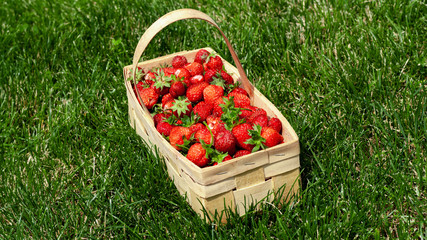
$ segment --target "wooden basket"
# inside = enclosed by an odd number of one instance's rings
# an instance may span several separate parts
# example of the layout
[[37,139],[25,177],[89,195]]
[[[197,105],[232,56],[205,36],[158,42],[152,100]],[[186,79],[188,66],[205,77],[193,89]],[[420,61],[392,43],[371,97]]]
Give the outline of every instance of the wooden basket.
[[[182,9],[168,13],[156,21],[142,36],[135,51],[133,65],[125,66],[124,71],[125,82],[129,104],[129,123],[152,149],[157,148],[164,157],[168,172],[170,177],[179,191],[186,199],[194,210],[203,217],[205,211],[212,215],[221,214],[226,207],[242,215],[246,213],[247,206],[263,201],[271,201],[280,188],[283,192],[281,201],[298,193],[300,183],[299,178],[299,155],[300,151],[298,136],[280,111],[249,82],[237,56],[228,40],[215,22],[208,16],[200,11],[189,9]],[[155,128],[153,120],[147,108],[138,102],[139,94],[135,95],[132,83],[128,80],[129,76],[135,78],[135,70],[137,66],[146,71],[152,68],[171,64],[173,57],[177,55],[184,55],[190,62],[194,61],[197,50],[185,51],[138,63],[146,47],[154,36],[163,28],[176,21],[191,18],[202,19],[212,24],[220,31],[226,42],[237,68],[223,59],[225,69],[233,77],[234,81],[239,81],[251,97],[251,105],[264,108],[270,117],[276,117],[282,122],[284,143],[270,148],[209,167],[201,168],[194,164],[169,144]],[[204,48],[210,52],[216,52],[210,48]]]

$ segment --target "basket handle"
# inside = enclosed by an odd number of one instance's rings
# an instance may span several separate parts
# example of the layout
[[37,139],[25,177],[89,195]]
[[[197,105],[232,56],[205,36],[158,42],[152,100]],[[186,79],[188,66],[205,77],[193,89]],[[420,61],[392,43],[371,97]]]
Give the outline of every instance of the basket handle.
[[[170,24],[180,20],[189,19],[200,19],[206,21],[214,26],[219,30],[225,41],[231,54],[239,73],[241,82],[243,87],[248,93],[251,99],[253,98],[253,87],[250,83],[235,52],[227,38],[213,19],[204,13],[200,11],[192,9],[180,9],[168,13],[161,17],[148,28],[143,35],[139,41],[135,51],[133,59],[132,71],[134,82],[136,77],[136,68],[139,61],[144,51],[150,42],[154,37],[157,33]],[[145,112],[148,113],[148,110],[144,104],[141,104]],[[139,91],[136,91],[140,102],[142,103],[140,96]]]

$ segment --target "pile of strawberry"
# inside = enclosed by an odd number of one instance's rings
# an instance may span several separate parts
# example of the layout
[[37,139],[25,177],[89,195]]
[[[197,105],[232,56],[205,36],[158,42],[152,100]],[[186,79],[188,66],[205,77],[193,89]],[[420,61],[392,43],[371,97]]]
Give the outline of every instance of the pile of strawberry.
[[136,77],[138,82],[134,90],[138,91],[144,104],[152,113],[156,129],[169,141],[171,145],[199,167],[213,165],[263,149],[274,146],[283,142],[282,132],[282,125],[279,119],[274,117],[268,117],[265,110],[251,105],[248,93],[236,83],[234,83],[233,78],[224,70],[222,58],[203,49],[198,51],[193,62],[189,64],[185,56],[175,56],[172,61],[172,67],[163,67],[149,70],[146,74],[139,68]]

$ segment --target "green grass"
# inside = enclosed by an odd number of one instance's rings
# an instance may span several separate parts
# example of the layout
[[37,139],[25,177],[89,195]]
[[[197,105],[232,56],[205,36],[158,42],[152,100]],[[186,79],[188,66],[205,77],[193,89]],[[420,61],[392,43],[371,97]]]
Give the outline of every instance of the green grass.
[[[427,238],[426,112],[427,68],[426,46],[427,32],[427,7],[424,1],[253,1],[245,0],[237,2],[203,0],[191,3],[168,1],[29,1],[5,1],[0,7],[0,82],[0,239],[114,238],[214,238],[226,239],[271,238],[369,238]],[[278,107],[294,128],[300,138],[301,151],[302,189],[300,202],[278,208],[268,205],[260,213],[251,212],[244,217],[230,216],[229,224],[217,227],[206,223],[194,213],[169,180],[162,160],[150,153],[128,123],[127,101],[122,72],[124,66],[131,64],[133,53],[140,36],[157,18],[170,11],[185,7],[199,9],[214,18],[231,41],[249,77],[259,90]],[[187,20],[172,24],[155,37],[142,58],[149,59],[179,51],[210,46],[231,62],[231,56],[215,27],[198,20]]]

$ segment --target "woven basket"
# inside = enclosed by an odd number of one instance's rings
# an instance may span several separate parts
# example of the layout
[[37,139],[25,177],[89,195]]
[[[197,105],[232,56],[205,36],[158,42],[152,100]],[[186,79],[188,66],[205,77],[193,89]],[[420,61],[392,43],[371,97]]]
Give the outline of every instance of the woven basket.
[[[129,120],[131,125],[153,151],[157,148],[164,157],[168,172],[170,177],[181,194],[185,196],[187,201],[195,211],[203,217],[205,213],[209,213],[209,219],[213,216],[222,213],[224,209],[228,208],[243,216],[246,212],[247,206],[263,201],[271,201],[280,194],[282,202],[298,193],[300,183],[299,178],[299,155],[300,151],[298,137],[293,129],[281,112],[250,83],[230,43],[218,26],[210,17],[200,11],[189,9],[182,9],[168,13],[156,21],[142,36],[135,51],[132,65],[124,67],[124,75],[129,107]],[[193,61],[198,50],[184,51],[138,63],[144,50],[151,40],[161,29],[178,20],[195,18],[204,20],[212,24],[220,31],[226,42],[237,68],[223,59],[225,69],[233,77],[234,81],[238,81],[249,94],[251,99],[251,105],[265,109],[269,117],[277,117],[282,123],[283,128],[282,133],[284,140],[282,144],[222,163],[217,165],[203,168],[198,167],[170,145],[155,128],[153,120],[149,112],[145,106],[138,103],[139,93],[135,95],[132,82],[127,79],[131,77],[135,80],[136,66],[146,71],[152,68],[171,64],[173,57],[177,55],[184,55],[189,62]],[[210,48],[204,48],[212,53],[216,52]],[[283,191],[278,195],[279,189]],[[221,221],[227,221],[223,217]]]

